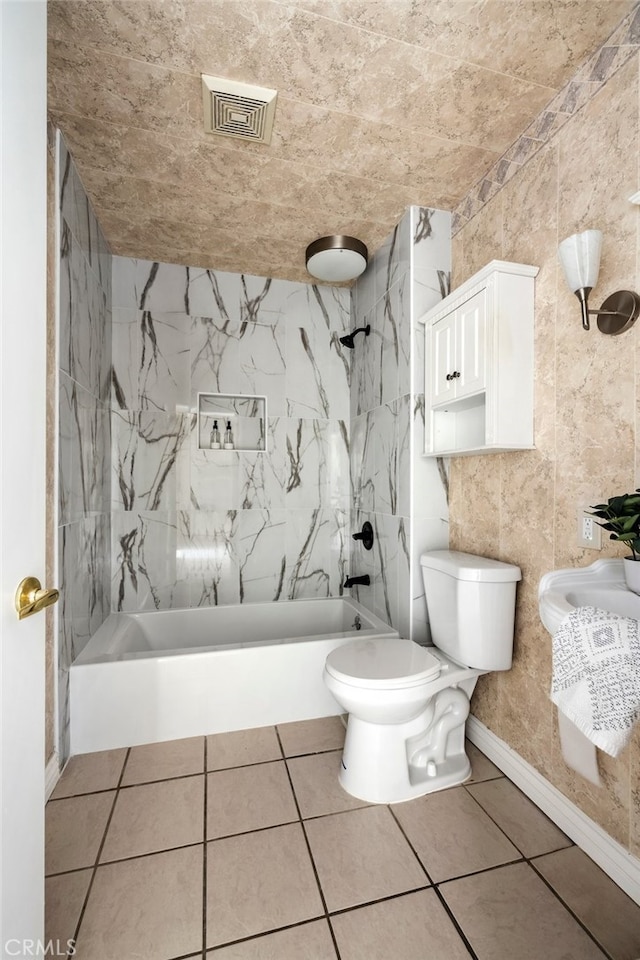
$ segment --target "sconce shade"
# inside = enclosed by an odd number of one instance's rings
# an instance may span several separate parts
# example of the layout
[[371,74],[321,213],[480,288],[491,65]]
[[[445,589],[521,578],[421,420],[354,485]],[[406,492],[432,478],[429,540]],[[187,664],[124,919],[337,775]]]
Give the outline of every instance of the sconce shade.
[[598,230],[588,230],[569,237],[562,241],[558,250],[560,261],[563,267],[568,285],[572,292],[585,288],[591,289],[596,286],[598,277],[602,244],[602,232]]
[[347,236],[327,236],[314,241],[306,249],[306,266],[309,273],[317,279],[328,282],[339,282],[354,279],[363,273],[367,265],[368,251],[364,243],[355,238]]

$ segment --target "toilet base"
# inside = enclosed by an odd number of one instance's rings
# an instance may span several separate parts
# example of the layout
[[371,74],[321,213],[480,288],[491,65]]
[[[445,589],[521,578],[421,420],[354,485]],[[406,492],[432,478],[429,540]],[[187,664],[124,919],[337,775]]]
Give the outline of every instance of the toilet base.
[[446,708],[438,713],[438,696],[418,716],[408,722],[397,724],[380,724],[362,720],[352,715],[349,716],[339,780],[344,790],[353,796],[371,803],[393,803],[402,802],[462,783],[471,775],[471,766],[464,748],[465,724],[469,706],[468,697],[461,689],[444,691]]

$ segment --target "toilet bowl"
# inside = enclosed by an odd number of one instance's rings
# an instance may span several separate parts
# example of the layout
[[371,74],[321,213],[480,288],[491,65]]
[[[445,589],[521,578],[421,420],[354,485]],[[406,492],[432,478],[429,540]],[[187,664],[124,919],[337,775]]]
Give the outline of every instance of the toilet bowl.
[[369,802],[390,803],[403,801],[462,782],[470,775],[470,765],[464,749],[464,724],[469,711],[469,699],[480,671],[458,666],[434,648],[422,647],[407,638],[355,640],[331,652],[325,664],[324,679],[326,686],[349,715],[347,731],[339,779],[343,788],[352,795]]
[[424,647],[404,638],[357,639],[331,651],[325,663],[324,683],[349,716],[339,780],[349,794],[369,802],[386,803],[401,802],[463,782],[471,774],[470,764],[464,748],[465,727],[471,696],[479,676],[491,670],[511,667],[515,605],[515,582],[520,579],[520,569],[512,565],[453,551],[435,551],[420,558],[434,646]]

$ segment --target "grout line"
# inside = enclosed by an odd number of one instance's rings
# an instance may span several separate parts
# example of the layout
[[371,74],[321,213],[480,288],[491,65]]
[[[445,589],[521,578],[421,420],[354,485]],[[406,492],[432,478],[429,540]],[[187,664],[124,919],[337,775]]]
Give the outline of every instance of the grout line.
[[215,951],[229,947],[261,940],[273,934],[290,930],[309,925],[325,919],[321,914],[314,917],[305,919],[297,922],[274,928],[242,938],[219,943],[209,949]]
[[506,831],[494,817],[486,810],[482,804],[470,791],[466,790],[466,786],[463,784],[461,785],[465,790],[466,795],[470,797],[486,817],[498,828],[500,832],[517,851],[522,859],[527,859],[523,851],[517,845],[514,840],[510,837]]
[[537,853],[525,858],[528,862],[532,863],[534,860],[538,860],[550,855],[562,852],[562,851],[570,849],[577,846],[571,839],[566,845],[548,850],[541,853]]
[[[179,780],[192,778],[203,775],[203,771],[191,773],[177,776],[167,777],[155,780],[143,781],[138,783],[126,784],[121,784],[118,789],[122,791],[126,791],[143,786],[153,786],[157,784]],[[47,804],[60,802],[66,800],[80,798],[87,796],[94,796],[100,793],[109,792],[115,788],[103,788],[70,795],[48,800]]]
[[419,864],[426,876],[429,884],[433,885],[434,883],[422,861],[403,827],[395,815],[391,804],[388,804],[387,807],[393,819]]
[[[478,798],[474,794],[467,790],[467,794],[477,803],[480,808],[498,828],[507,839],[518,851],[526,862],[530,862],[535,857],[545,856],[549,853],[568,848],[575,845],[545,813],[531,801],[529,801],[537,812],[542,816],[563,835],[568,842],[567,844],[550,850],[528,856],[518,846],[514,840],[501,825],[497,819],[486,809]],[[517,789],[516,785],[509,778],[504,777],[505,780]],[[466,787],[466,783],[462,785]]]
[[[329,929],[337,959],[341,960],[341,957],[334,931],[329,918],[329,914],[325,898],[307,834],[304,821],[301,814],[300,808],[286,758],[285,759],[285,768],[294,800],[299,819],[300,824],[307,849],[310,862],[313,870],[325,917]],[[276,734],[282,750],[282,744],[279,732],[276,726]]]
[[470,942],[464,932],[460,924],[445,899],[444,896],[437,885],[434,885],[434,891],[441,905],[445,911],[453,925],[460,938],[463,942],[470,954],[473,960],[480,960],[473,949]]
[[66,956],[71,957],[75,955],[77,941],[94,883],[100,861],[100,857],[105,843],[108,830],[112,820],[124,773],[130,752],[130,748],[128,748],[120,774],[115,789],[113,801],[112,805],[98,850],[87,890],[77,923],[74,932],[73,939],[73,953],[68,952]]
[[[248,764],[240,764],[217,768],[209,770],[205,768],[204,774],[212,774],[234,770],[241,770],[253,766],[259,766],[286,761],[286,760],[339,752],[342,748],[332,748],[326,750],[312,751],[308,753],[295,754],[288,757],[282,756],[267,760],[263,760]],[[153,780],[143,780],[133,783],[121,784],[119,789],[126,790],[141,786],[148,786],[174,780],[191,778],[202,775],[203,770],[193,772],[160,778]],[[55,803],[61,801],[108,792],[114,789],[112,786],[95,790],[90,790],[49,799],[46,804]]]
[[311,816],[307,816],[303,818],[304,822],[313,821],[330,817],[340,816],[344,814],[352,813],[358,811],[373,808],[378,805],[363,801],[361,806],[355,806],[342,810],[338,810],[331,812],[319,814],[315,814]]
[[465,873],[444,878],[434,883],[434,887],[447,883],[482,875],[499,870],[507,866],[517,865],[528,862],[524,857],[517,857],[519,858],[509,860],[476,870]]
[[[475,785],[487,782],[491,782],[502,779],[508,779],[505,775],[499,772],[494,775],[488,776],[487,777],[474,779],[472,774],[468,780],[458,785],[466,787]],[[449,790],[453,788],[445,788]]]
[[350,906],[338,909],[331,912],[330,916],[331,918],[339,916],[367,907],[392,901],[415,893],[432,889],[432,884],[424,884],[424,885],[413,887],[393,894],[389,894],[378,898],[357,903]]
[[608,960],[617,960],[586,926],[580,918],[565,901],[560,894],[537,868],[532,861],[528,861],[529,865],[546,886],[565,908],[568,912],[603,953]]
[[[190,849],[197,847],[202,845],[202,841],[195,841],[177,846],[165,847],[143,853],[117,858],[119,859],[101,861],[97,866],[110,866],[123,863],[127,863],[133,860],[141,860],[167,853]],[[47,878],[54,877],[63,876],[86,869],[94,869],[90,866],[88,867],[80,867],[76,869],[48,875]],[[215,839],[229,839],[230,837],[241,836],[240,834],[222,838]],[[269,827],[262,831],[247,831],[244,833],[258,832],[262,832],[266,829],[273,829]]]

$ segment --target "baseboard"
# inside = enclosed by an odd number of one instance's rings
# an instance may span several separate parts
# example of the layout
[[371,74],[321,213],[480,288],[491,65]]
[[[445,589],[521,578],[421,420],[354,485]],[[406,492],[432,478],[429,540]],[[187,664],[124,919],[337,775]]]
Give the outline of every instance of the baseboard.
[[640,860],[632,855],[620,844],[611,837],[525,760],[477,719],[471,716],[467,720],[467,737],[512,781],[623,890],[640,906]]
[[61,773],[58,754],[54,752],[45,767],[45,803],[48,801],[60,777]]

